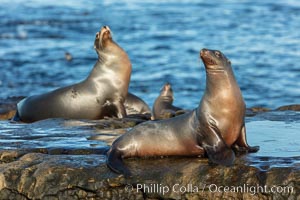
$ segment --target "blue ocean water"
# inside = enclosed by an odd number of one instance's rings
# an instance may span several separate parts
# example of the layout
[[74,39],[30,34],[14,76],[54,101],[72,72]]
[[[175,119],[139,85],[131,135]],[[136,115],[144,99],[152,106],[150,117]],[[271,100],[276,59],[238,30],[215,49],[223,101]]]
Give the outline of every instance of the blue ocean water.
[[[91,70],[97,57],[93,47],[93,43],[95,35],[102,25],[109,25],[113,32],[115,41],[126,50],[129,55],[133,65],[130,87],[130,91],[141,97],[151,106],[159,93],[160,88],[167,80],[172,84],[175,95],[175,105],[187,109],[191,109],[197,106],[205,88],[205,74],[203,65],[199,57],[199,51],[203,48],[220,49],[232,62],[234,71],[248,107],[257,106],[263,106],[273,108],[283,105],[300,103],[300,1],[295,0],[263,1],[255,0],[211,2],[196,0],[185,0],[181,1],[171,0],[156,1],[120,0],[87,1],[83,0],[46,1],[38,0],[0,0],[0,99],[12,96],[25,96],[43,93],[56,88],[78,82],[85,78]],[[73,59],[70,63],[64,59],[65,52],[72,53]]]

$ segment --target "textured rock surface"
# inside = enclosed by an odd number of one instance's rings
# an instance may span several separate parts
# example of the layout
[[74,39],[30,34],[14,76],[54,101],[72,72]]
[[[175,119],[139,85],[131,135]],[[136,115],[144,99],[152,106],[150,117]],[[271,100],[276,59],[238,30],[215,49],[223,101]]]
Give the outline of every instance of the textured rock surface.
[[[2,164],[0,164],[0,199],[7,199],[117,199],[227,199],[299,199],[300,183],[300,166],[296,164],[285,168],[272,168],[266,171],[247,165],[243,157],[237,159],[233,167],[212,166],[208,164],[206,159],[188,158],[170,158],[143,160],[129,160],[125,162],[132,170],[134,176],[125,178],[110,171],[105,164],[105,155],[98,155],[94,154],[86,155],[54,155],[16,151],[1,151],[0,156]],[[282,193],[256,193],[253,188],[258,185],[271,187],[274,186],[288,186],[293,187],[293,191]],[[236,186],[248,187],[248,192],[216,192],[216,186],[220,187],[225,186]]]

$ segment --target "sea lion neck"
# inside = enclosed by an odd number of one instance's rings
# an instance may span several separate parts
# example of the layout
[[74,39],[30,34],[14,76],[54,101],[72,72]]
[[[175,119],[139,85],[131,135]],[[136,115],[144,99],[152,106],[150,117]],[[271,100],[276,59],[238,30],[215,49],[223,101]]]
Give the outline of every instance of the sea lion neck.
[[206,69],[206,88],[207,94],[212,94],[210,95],[226,93],[227,91],[231,91],[232,89],[233,88],[237,86],[237,83],[232,70],[230,66],[226,66],[226,69],[223,68],[221,71],[221,68],[217,70]]
[[100,56],[98,58],[94,66],[93,70],[93,74],[98,75],[96,76],[101,75],[104,71],[106,72],[115,73],[115,76],[120,78],[123,79],[129,80],[130,79],[131,69],[131,63],[126,53],[112,54],[114,53],[106,52],[108,53],[104,53]]
[[106,38],[105,45],[99,45],[101,42],[101,38],[100,33],[98,33],[95,40],[94,45],[95,50],[98,56],[97,60],[92,70],[89,75],[85,80],[88,81],[103,81],[103,73],[104,74],[110,74],[110,79],[113,78],[123,83],[126,83],[130,81],[131,69],[131,63],[129,58],[126,52],[111,38]]
[[98,61],[102,63],[106,62],[110,62],[110,60],[118,60],[118,56],[119,57],[125,54],[126,55],[125,51],[120,47],[112,40],[110,40],[108,45],[104,48],[100,49],[96,49],[96,50],[98,57]]
[[161,101],[173,103],[174,98],[173,97],[172,95],[167,95],[169,96],[162,96],[159,98],[163,100]]
[[114,62],[118,63],[119,58],[122,60],[123,56],[127,57],[127,55],[125,51],[113,40],[112,33],[109,27],[107,26],[103,26],[100,31],[96,33],[96,35],[94,43],[94,47],[98,56],[98,61],[101,63],[105,64],[110,63],[114,63]]

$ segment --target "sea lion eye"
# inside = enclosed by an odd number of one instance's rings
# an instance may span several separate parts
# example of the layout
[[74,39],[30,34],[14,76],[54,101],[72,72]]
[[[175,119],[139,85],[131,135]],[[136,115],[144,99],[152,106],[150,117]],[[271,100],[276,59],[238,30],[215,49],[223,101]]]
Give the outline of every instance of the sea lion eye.
[[215,56],[219,58],[220,56],[221,58],[221,53],[219,51],[215,51]]

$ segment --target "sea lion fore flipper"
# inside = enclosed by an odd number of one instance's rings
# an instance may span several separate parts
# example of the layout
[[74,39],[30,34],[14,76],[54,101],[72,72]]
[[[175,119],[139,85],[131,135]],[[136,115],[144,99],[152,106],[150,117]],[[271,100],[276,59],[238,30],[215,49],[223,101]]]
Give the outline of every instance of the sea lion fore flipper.
[[200,140],[201,145],[205,150],[210,161],[214,162],[213,163],[229,166],[233,164],[235,157],[234,152],[227,146],[225,142],[221,136],[221,133],[214,121],[210,116],[208,121],[207,119],[206,121],[205,119],[206,123],[201,123],[202,127],[200,128],[201,142]]
[[252,147],[248,145],[246,138],[246,131],[245,124],[244,124],[241,130],[241,132],[238,138],[234,144],[233,143],[233,147],[232,145],[234,151],[238,153],[247,153],[245,152],[253,153],[258,151],[259,150],[259,146],[254,146]]
[[124,104],[120,101],[116,103],[115,104],[117,111],[117,117],[120,118],[125,118],[127,115],[126,110]]

